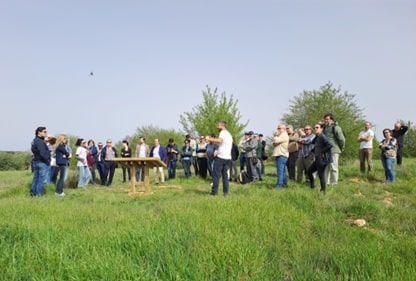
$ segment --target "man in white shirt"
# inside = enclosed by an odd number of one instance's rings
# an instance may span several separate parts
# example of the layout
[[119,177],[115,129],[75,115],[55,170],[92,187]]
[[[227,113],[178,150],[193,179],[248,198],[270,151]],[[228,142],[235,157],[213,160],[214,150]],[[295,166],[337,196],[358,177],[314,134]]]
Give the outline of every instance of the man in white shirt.
[[367,121],[364,125],[364,131],[361,131],[358,136],[357,141],[360,142],[359,158],[360,164],[360,169],[361,173],[365,173],[365,161],[367,161],[367,168],[368,172],[371,172],[373,167],[372,161],[372,157],[373,143],[374,133],[372,129],[371,128],[371,123]]
[[215,196],[218,192],[219,182],[220,177],[222,177],[223,187],[223,191],[224,195],[228,195],[229,189],[229,184],[228,171],[230,167],[232,159],[231,154],[233,139],[231,135],[227,129],[227,125],[225,121],[219,121],[217,124],[217,128],[220,133],[218,138],[208,137],[207,136],[207,140],[217,145],[218,145],[217,155],[214,161],[213,174],[213,179],[212,190],[210,194]]
[[[147,142],[146,141],[145,137],[141,136],[139,140],[139,142],[136,147],[136,157],[141,158],[149,157],[150,151],[149,145],[145,143]],[[143,164],[140,164],[137,169],[136,172],[136,180],[137,182],[141,181],[144,182],[145,173],[145,169]]]
[[[163,162],[167,161],[166,160],[166,150],[162,145],[161,147],[159,138],[154,140],[154,146],[151,148],[150,152],[149,157],[153,157],[158,158]],[[157,184],[160,182],[164,184],[165,180],[163,168],[162,166],[160,167],[154,167],[155,179],[155,183]]]

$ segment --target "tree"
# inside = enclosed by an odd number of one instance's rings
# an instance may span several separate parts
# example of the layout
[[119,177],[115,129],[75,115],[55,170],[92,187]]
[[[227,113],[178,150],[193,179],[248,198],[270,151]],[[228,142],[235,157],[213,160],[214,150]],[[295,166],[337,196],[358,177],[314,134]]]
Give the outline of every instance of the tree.
[[203,103],[193,107],[192,111],[183,113],[180,117],[179,123],[183,126],[184,131],[189,133],[194,139],[199,135],[206,135],[217,132],[216,126],[218,121],[223,120],[227,122],[227,129],[235,138],[239,138],[242,134],[243,130],[247,125],[248,121],[245,123],[241,123],[241,118],[242,118],[237,106],[238,100],[234,100],[233,95],[228,98],[225,92],[218,94],[218,90],[216,87],[213,92],[210,87],[206,85],[206,90],[202,92],[203,96]]
[[405,145],[403,149],[403,156],[406,157],[416,157],[416,127],[412,126],[412,122],[410,121],[407,122],[401,121],[402,124],[408,126],[408,130],[405,136],[404,137],[404,141]]
[[356,139],[359,133],[363,128],[365,120],[361,108],[359,108],[355,100],[355,95],[347,92],[341,93],[341,87],[334,88],[330,81],[318,90],[304,91],[298,96],[291,100],[290,99],[289,113],[283,114],[282,121],[287,124],[291,124],[296,128],[300,128],[308,124],[313,126],[317,122],[321,121],[326,113],[332,113],[337,123],[343,130],[346,136],[346,148],[342,155],[347,159],[355,158],[359,148],[359,144]]
[[31,155],[32,154],[28,152],[0,151],[0,171],[15,170],[19,170],[30,169]]
[[[133,136],[127,136],[123,138],[129,142],[129,146],[132,150],[133,156],[135,156],[135,152],[136,146],[139,142],[139,138],[142,136],[146,138],[146,142],[151,148],[154,143],[154,139],[159,138],[161,145],[166,146],[168,142],[169,138],[173,138],[179,147],[184,142],[185,137],[183,132],[180,132],[173,129],[163,129],[156,127],[152,125],[147,126],[139,127],[136,132]],[[122,147],[122,141],[119,141],[115,146],[118,152]]]

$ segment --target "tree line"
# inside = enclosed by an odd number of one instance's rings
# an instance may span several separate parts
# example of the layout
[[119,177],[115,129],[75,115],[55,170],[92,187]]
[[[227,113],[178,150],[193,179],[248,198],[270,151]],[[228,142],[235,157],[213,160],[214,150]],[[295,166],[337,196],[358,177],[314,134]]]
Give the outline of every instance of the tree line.
[[[282,122],[291,125],[295,128],[301,128],[308,124],[313,125],[322,120],[325,113],[332,113],[346,135],[346,147],[341,156],[341,160],[350,160],[358,157],[359,144],[356,139],[359,132],[363,130],[365,120],[371,122],[371,117],[367,120],[362,108],[359,107],[354,94],[341,90],[341,87],[336,87],[329,81],[317,90],[305,90],[289,101],[288,112],[283,114],[281,120],[276,120],[275,125]],[[179,122],[182,126],[182,131],[161,128],[151,125],[139,127],[133,135],[124,137],[129,142],[130,147],[134,150],[141,136],[146,137],[147,143],[151,146],[155,138],[159,138],[162,145],[166,145],[169,139],[173,138],[178,146],[182,145],[186,134],[190,134],[193,138],[217,132],[216,125],[217,121],[222,120],[227,121],[228,129],[237,142],[243,135],[250,120],[244,121],[238,106],[238,100],[232,95],[227,95],[224,91],[220,94],[217,88],[213,89],[206,85],[206,89],[202,91],[202,103],[194,106],[191,110],[180,115]],[[20,170],[30,168],[31,152],[0,152],[0,170]],[[402,154],[406,157],[416,157],[416,127],[412,125],[412,121],[400,121],[409,128],[405,138],[405,147]],[[374,156],[377,157],[377,145],[380,140],[374,139]],[[121,139],[116,144],[116,149],[121,150]],[[76,136],[70,136],[70,139],[76,140]],[[265,138],[272,139],[271,135]],[[396,120],[391,120],[393,125]],[[70,141],[72,145],[76,142]]]

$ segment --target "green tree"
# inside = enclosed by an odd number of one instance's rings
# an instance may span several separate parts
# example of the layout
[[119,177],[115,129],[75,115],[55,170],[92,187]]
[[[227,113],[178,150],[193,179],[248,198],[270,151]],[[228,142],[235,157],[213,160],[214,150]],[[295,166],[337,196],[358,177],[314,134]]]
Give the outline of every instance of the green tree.
[[403,156],[406,157],[416,157],[416,127],[411,125],[414,124],[410,121],[406,122],[401,121],[402,124],[408,126],[408,130],[404,138],[404,141],[405,145],[403,149]]
[[31,153],[27,152],[23,152],[5,151],[4,152],[0,152],[0,171],[13,170],[21,170],[30,169]]
[[184,112],[180,117],[179,123],[183,126],[183,131],[188,132],[194,139],[199,135],[205,135],[217,132],[216,125],[219,120],[223,120],[227,122],[227,130],[237,139],[242,136],[242,132],[249,122],[242,123],[242,118],[237,106],[238,100],[234,99],[232,94],[229,98],[224,91],[219,95],[217,87],[212,91],[210,87],[206,85],[206,90],[202,92],[203,96],[203,101],[201,104],[194,106],[190,112]]
[[[185,138],[185,133],[181,132],[174,129],[164,129],[151,125],[140,127],[136,130],[134,135],[130,136],[126,136],[124,139],[128,141],[129,145],[132,150],[133,156],[135,156],[135,152],[136,147],[139,142],[139,138],[143,136],[146,140],[146,142],[151,148],[154,143],[154,139],[158,138],[162,146],[166,146],[170,138],[173,138],[178,146],[182,145]],[[122,140],[115,145],[118,152],[120,152],[122,147]]]
[[349,159],[357,157],[357,152],[359,148],[359,144],[356,139],[358,134],[363,128],[365,120],[361,108],[359,108],[355,99],[355,95],[347,92],[341,92],[341,87],[335,88],[330,81],[326,84],[321,86],[319,90],[304,91],[300,94],[290,101],[289,112],[284,114],[282,120],[284,123],[293,125],[296,128],[300,128],[308,124],[313,125],[319,121],[323,120],[323,116],[327,113],[332,113],[337,123],[343,130],[346,136],[346,148],[342,155],[344,159]]

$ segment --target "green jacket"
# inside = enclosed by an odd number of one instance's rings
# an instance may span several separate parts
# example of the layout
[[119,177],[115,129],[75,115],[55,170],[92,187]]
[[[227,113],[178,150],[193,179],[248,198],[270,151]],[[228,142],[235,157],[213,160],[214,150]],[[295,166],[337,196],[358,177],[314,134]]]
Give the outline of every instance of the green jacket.
[[258,141],[258,144],[256,150],[256,155],[258,159],[262,159],[263,153],[263,146],[261,142],[262,141]]
[[324,130],[324,134],[328,137],[332,145],[332,146],[331,150],[332,154],[340,154],[345,147],[345,143],[346,141],[344,135],[340,126],[335,122],[334,122],[326,126]]

